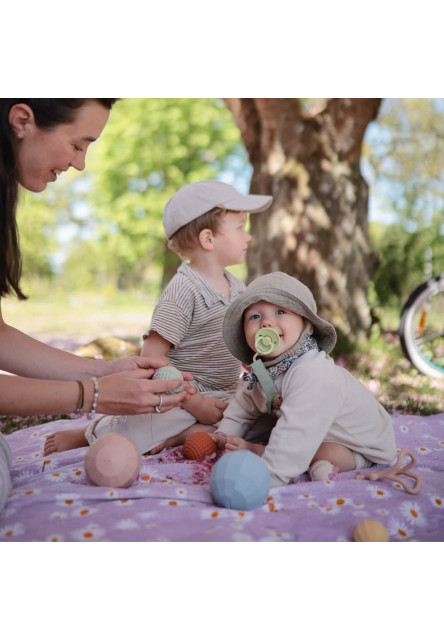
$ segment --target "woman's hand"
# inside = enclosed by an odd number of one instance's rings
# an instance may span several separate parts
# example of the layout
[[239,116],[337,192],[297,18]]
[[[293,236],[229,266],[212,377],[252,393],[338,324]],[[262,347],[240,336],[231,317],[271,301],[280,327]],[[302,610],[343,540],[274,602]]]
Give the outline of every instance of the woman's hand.
[[[139,369],[147,370],[152,369],[156,369],[165,366],[171,366],[171,362],[165,357],[159,356],[155,357],[145,356],[129,356],[109,361],[104,362],[107,368],[107,372],[102,375],[108,375],[128,371],[133,371]],[[181,372],[185,381],[193,380],[192,374],[185,372]]]
[[155,368],[162,366],[158,360],[149,359],[151,363],[151,368],[138,368],[128,371],[102,377],[98,379],[99,391],[97,413],[104,413],[112,415],[129,415],[155,412],[157,407],[161,414],[177,406],[182,402],[192,396],[197,391],[189,385],[181,392],[173,394],[166,394],[178,386],[178,380],[151,380]]

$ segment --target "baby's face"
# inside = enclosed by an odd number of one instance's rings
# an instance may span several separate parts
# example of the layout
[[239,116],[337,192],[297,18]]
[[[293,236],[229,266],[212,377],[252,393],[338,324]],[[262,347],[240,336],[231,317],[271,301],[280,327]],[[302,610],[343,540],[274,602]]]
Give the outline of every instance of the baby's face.
[[260,301],[247,308],[244,314],[244,328],[246,341],[250,348],[255,352],[255,335],[258,330],[265,327],[274,329],[278,334],[280,338],[280,343],[278,348],[267,356],[260,356],[266,360],[272,360],[292,348],[299,338],[304,328],[305,322],[301,316],[289,310],[265,301]]

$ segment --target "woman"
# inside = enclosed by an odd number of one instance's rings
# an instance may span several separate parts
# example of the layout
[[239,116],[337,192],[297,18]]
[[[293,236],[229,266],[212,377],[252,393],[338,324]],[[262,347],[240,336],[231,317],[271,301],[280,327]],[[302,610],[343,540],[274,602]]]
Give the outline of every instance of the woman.
[[[165,360],[134,356],[110,361],[86,359],[45,345],[6,324],[3,319],[0,306],[0,370],[16,375],[0,375],[0,414],[20,416],[77,412],[116,414],[134,414],[164,411],[176,406],[187,397],[187,392],[158,396],[177,387],[177,381],[152,381],[153,368],[168,364]],[[108,119],[110,110],[116,99],[24,99],[0,99],[0,298],[14,293],[19,299],[26,299],[20,287],[21,259],[16,222],[16,213],[19,185],[33,192],[40,192],[61,173],[73,167],[81,172],[84,168],[87,149],[100,135]],[[185,379],[191,379],[191,375],[185,374]]]

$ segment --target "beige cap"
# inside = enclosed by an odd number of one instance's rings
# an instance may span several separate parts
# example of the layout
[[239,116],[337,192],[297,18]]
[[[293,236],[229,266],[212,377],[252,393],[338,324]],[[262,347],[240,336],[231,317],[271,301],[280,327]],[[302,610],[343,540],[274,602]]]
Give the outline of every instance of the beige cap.
[[328,354],[336,344],[336,331],[332,325],[318,316],[316,303],[310,289],[297,279],[282,272],[274,272],[259,277],[249,284],[245,291],[238,296],[230,305],[224,317],[222,332],[224,340],[229,350],[237,359],[246,364],[250,364],[255,354],[246,342],[243,323],[243,313],[251,305],[262,300],[290,310],[309,320],[312,324],[319,349],[323,350]]
[[233,211],[245,211],[251,213],[256,213],[266,210],[272,202],[272,196],[256,195],[243,195],[230,185],[214,180],[203,180],[184,186],[172,196],[165,206],[163,213],[163,225],[167,239],[171,238],[180,228],[216,207],[221,207]]

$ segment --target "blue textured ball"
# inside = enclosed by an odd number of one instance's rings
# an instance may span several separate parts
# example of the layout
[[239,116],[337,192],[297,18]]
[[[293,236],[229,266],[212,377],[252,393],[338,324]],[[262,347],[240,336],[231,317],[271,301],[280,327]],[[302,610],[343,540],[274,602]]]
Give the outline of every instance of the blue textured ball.
[[232,452],[227,452],[217,461],[212,470],[210,484],[210,489],[215,503],[223,507],[239,510],[248,510],[259,506],[264,503],[269,491],[271,482],[269,470],[262,458],[248,450],[239,450]]

